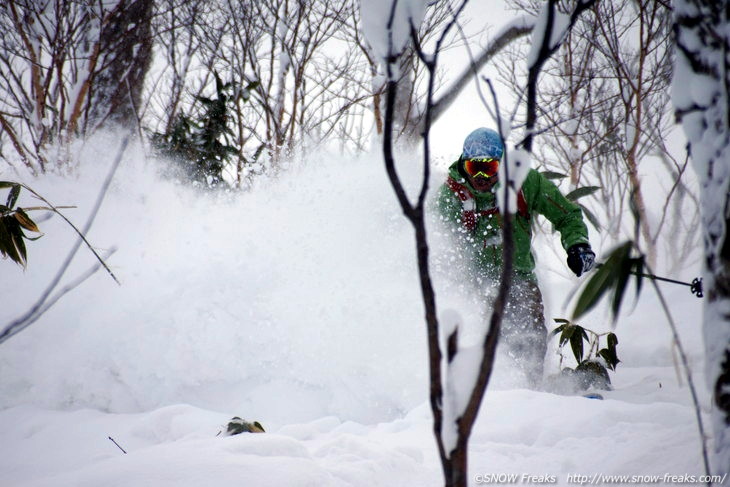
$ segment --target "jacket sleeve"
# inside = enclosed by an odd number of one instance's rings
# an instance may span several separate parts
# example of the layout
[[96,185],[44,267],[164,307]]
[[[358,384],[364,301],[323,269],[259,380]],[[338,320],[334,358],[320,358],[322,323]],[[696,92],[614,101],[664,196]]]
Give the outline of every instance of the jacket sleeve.
[[452,224],[457,224],[461,222],[462,214],[462,204],[458,196],[445,184],[440,187],[437,203],[439,215],[442,221],[448,222]]
[[530,210],[544,215],[561,235],[561,244],[565,250],[578,243],[589,243],[588,232],[580,207],[563,196],[557,186],[535,170],[531,170],[523,188]]

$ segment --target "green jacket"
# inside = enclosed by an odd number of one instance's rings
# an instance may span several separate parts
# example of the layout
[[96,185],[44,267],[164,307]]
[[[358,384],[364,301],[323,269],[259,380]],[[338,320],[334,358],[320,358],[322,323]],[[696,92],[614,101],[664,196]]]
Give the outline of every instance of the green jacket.
[[[459,235],[462,244],[472,251],[473,271],[495,279],[500,273],[502,253],[501,217],[496,204],[496,195],[492,192],[481,193],[475,190],[461,172],[458,160],[449,168],[449,180],[441,187],[438,197],[438,206],[441,217]],[[532,228],[532,218],[538,214],[544,215],[561,235],[561,242],[564,250],[578,243],[588,243],[588,234],[580,207],[565,198],[555,185],[534,169],[530,169],[521,189],[518,199],[518,212],[514,221],[514,266],[517,277],[534,278],[535,261],[531,250]]]

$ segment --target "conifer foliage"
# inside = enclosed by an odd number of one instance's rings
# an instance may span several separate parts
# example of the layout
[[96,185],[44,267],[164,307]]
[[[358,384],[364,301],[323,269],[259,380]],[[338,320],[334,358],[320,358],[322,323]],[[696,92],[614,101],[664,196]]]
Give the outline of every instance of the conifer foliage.
[[255,88],[255,83],[250,83],[243,91],[232,81],[223,83],[218,73],[215,73],[216,97],[195,96],[201,107],[199,115],[195,117],[181,113],[172,127],[167,133],[153,133],[153,142],[158,151],[183,167],[184,174],[195,184],[210,188],[219,187],[224,181],[223,174],[227,166],[233,163],[234,158],[243,158],[241,151],[234,143],[234,135],[230,127],[230,122],[235,113],[233,109],[238,101],[248,101],[250,89]]

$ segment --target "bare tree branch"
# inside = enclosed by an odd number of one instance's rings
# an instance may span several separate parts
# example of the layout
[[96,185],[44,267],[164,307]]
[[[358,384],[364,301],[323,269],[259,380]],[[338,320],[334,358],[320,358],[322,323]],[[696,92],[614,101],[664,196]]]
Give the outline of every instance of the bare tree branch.
[[470,65],[457,78],[455,82],[446,89],[446,93],[442,97],[435,101],[432,110],[432,121],[434,122],[438,120],[461,94],[465,87],[478,76],[479,70],[490,61],[510,43],[530,33],[534,26],[534,20],[527,17],[523,17],[501,32],[484,50],[477,58],[471,61]]

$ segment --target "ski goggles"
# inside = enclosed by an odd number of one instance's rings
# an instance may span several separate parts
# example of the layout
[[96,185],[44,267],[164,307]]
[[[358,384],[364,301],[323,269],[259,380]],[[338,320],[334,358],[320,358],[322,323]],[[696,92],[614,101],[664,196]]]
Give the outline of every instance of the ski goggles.
[[473,158],[464,160],[464,169],[470,176],[475,177],[477,176],[490,177],[496,176],[499,168],[500,160],[495,158]]

